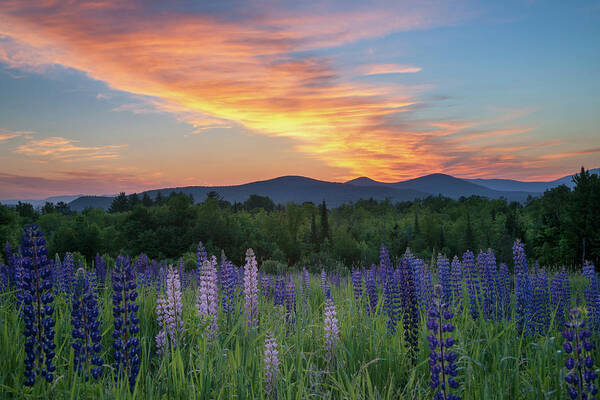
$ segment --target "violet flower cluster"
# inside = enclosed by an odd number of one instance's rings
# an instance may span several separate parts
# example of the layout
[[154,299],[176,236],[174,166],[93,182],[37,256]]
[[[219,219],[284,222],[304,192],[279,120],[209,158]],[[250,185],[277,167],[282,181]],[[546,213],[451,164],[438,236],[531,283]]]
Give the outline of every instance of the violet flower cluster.
[[94,260],[94,264],[97,282],[99,288],[103,288],[105,284],[106,280],[106,264],[103,258],[98,254],[97,253]]
[[310,276],[308,271],[305,266],[304,268],[303,266],[302,277],[302,284],[303,294],[305,301],[308,301],[308,299],[310,288]]
[[258,268],[254,252],[250,247],[246,253],[246,263],[244,269],[244,282],[245,314],[247,326],[251,328],[257,328],[259,323],[258,306]]
[[324,314],[324,328],[325,350],[325,358],[330,369],[332,368],[335,363],[336,357],[336,350],[339,339],[339,331],[336,307],[332,299],[327,299],[325,303]]
[[113,342],[116,377],[127,377],[131,391],[133,392],[139,371],[140,361],[139,355],[140,349],[140,345],[139,340],[136,335],[139,331],[139,320],[136,315],[139,307],[136,301],[138,294],[136,290],[137,286],[135,274],[131,265],[128,257],[120,255],[115,259],[115,267],[112,272],[114,329],[113,333],[114,343]]
[[479,305],[481,301],[480,296],[480,284],[478,271],[475,265],[473,252],[468,251],[464,253],[462,262],[463,272],[465,276],[469,300],[469,311],[472,318],[476,320],[479,316]]
[[325,299],[330,299],[331,297],[331,292],[330,285],[327,274],[323,268],[321,271],[321,286]]
[[453,304],[454,308],[462,310],[463,306],[462,267],[461,263],[457,256],[454,256],[451,265],[451,278],[453,298]]
[[31,225],[25,228],[21,247],[22,277],[20,288],[23,307],[22,314],[25,324],[24,334],[25,338],[25,386],[34,386],[36,377],[41,375],[48,383],[52,382],[55,369],[53,362],[55,355],[54,330],[55,322],[52,316],[54,312],[53,301],[50,262],[47,257],[46,242],[37,226]]
[[461,400],[457,395],[450,392],[459,388],[459,384],[455,379],[457,372],[457,368],[455,363],[457,356],[451,349],[454,345],[455,341],[449,334],[454,331],[454,327],[451,322],[454,313],[449,309],[449,303],[443,301],[442,287],[436,284],[433,306],[429,309],[427,326],[432,332],[428,337],[429,346],[431,350],[429,364],[430,364],[431,380],[430,387],[435,390],[434,400]]
[[216,263],[217,265],[216,257],[213,256],[211,259],[203,262],[200,271],[200,278],[198,292],[197,308],[203,323],[207,324],[207,336],[212,337],[217,333],[218,329],[217,315],[219,306],[218,301],[217,276]]
[[586,327],[586,321],[582,319],[580,310],[575,308],[570,310],[569,321],[563,334],[565,339],[564,348],[565,352],[568,356],[565,366],[569,372],[565,377],[567,385],[567,391],[571,399],[594,399],[598,391],[597,387],[594,383],[597,377],[594,367],[594,362],[592,357],[592,353],[594,346],[590,339],[591,333]]
[[264,358],[265,362],[265,388],[268,397],[275,398],[277,391],[277,377],[279,373],[279,368],[278,347],[276,339],[270,331],[267,335],[265,342]]
[[168,267],[165,292],[158,296],[156,310],[158,323],[161,328],[155,339],[156,341],[158,354],[163,354],[168,352],[171,346],[176,347],[181,340],[183,330],[182,311],[182,296],[180,279],[177,271],[172,265]]
[[235,313],[236,303],[236,287],[237,273],[236,269],[231,262],[224,260],[221,266],[221,279],[222,305],[224,314],[227,315],[228,319]]
[[444,255],[438,254],[437,262],[438,274],[438,279],[442,287],[443,302],[451,302],[453,295],[453,283],[451,278],[451,274],[450,265],[448,260]]
[[71,323],[73,328],[72,333],[73,341],[72,346],[74,350],[74,370],[87,381],[91,375],[93,379],[98,379],[102,374],[102,368],[103,362],[99,354],[102,350],[99,315],[99,306],[98,301],[87,274],[83,268],[79,268],[76,274],[72,300]]
[[367,301],[366,308],[369,316],[374,318],[378,302],[378,298],[377,285],[376,279],[377,273],[376,267],[374,264],[371,269],[366,271],[365,288],[367,294],[366,303]]
[[295,285],[292,279],[290,277],[285,287],[285,299],[286,317],[286,321],[290,322],[294,322],[296,318],[296,302]]
[[415,278],[412,264],[414,259],[408,250],[399,263],[399,272],[398,276],[400,293],[400,308],[403,325],[405,345],[414,364],[416,361],[416,354],[418,347],[418,341],[419,323],[420,319],[417,301]]
[[552,314],[554,321],[554,325],[561,330],[565,325],[565,316],[570,304],[570,290],[569,277],[567,271],[562,271],[555,274],[552,280],[550,288],[552,307]]
[[354,297],[357,302],[359,301],[362,295],[362,274],[360,269],[356,268],[355,267],[352,271],[352,281]]

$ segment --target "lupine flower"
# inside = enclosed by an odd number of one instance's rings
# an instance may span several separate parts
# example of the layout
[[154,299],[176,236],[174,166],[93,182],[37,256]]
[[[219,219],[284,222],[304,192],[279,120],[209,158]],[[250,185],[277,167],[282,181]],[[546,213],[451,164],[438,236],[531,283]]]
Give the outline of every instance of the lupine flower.
[[261,293],[264,297],[269,297],[271,294],[271,278],[268,274],[264,273],[259,273],[259,277]]
[[412,257],[413,272],[415,275],[415,279],[417,291],[417,297],[419,306],[422,311],[426,312],[429,307],[433,292],[433,287],[432,283],[431,274],[428,268],[424,263],[422,259]]
[[23,305],[22,313],[25,324],[25,386],[34,386],[36,376],[41,375],[48,382],[52,382],[55,368],[52,362],[55,355],[54,332],[53,328],[55,323],[52,317],[54,310],[52,306],[53,301],[52,286],[50,279],[51,273],[47,256],[46,243],[41,233],[36,226],[31,225],[25,228],[21,249],[22,253],[22,273],[21,292]]
[[274,294],[273,298],[275,307],[276,306],[285,304],[284,303],[285,293],[285,283],[283,278],[278,278],[275,282]]
[[305,266],[304,268],[303,266],[302,277],[302,281],[303,295],[306,302],[308,299],[310,287],[310,276],[308,271]]
[[325,358],[330,369],[335,362],[336,356],[336,348],[339,341],[339,333],[337,315],[336,307],[332,299],[326,299],[324,313],[324,325],[325,351],[326,349]]
[[279,362],[276,338],[269,332],[266,337],[265,344],[264,358],[265,360],[265,388],[268,397],[276,398],[277,387],[276,383],[279,372]]
[[498,295],[501,300],[503,318],[510,319],[511,313],[511,276],[505,263],[501,263],[499,268],[498,289]]
[[201,273],[202,267],[204,262],[209,261],[207,253],[202,242],[199,242],[198,245],[196,255],[196,275],[197,285],[200,286],[201,282]]
[[595,328],[600,327],[600,281],[596,273],[594,265],[588,261],[585,261],[583,267],[583,276],[589,279],[589,284],[584,291],[584,296],[588,310],[589,310],[591,322]]
[[477,319],[479,316],[480,293],[481,289],[480,288],[479,275],[474,262],[474,254],[470,251],[464,252],[462,265],[466,280],[469,298],[469,308],[470,314],[473,319]]
[[60,283],[63,293],[70,297],[72,293],[73,284],[74,278],[75,266],[74,259],[72,253],[67,252],[63,260],[62,265],[60,277]]
[[549,295],[548,278],[546,273],[544,270],[538,269],[533,277],[533,311],[532,320],[534,333],[543,334],[549,329],[550,318],[549,305]]
[[94,261],[96,276],[99,288],[103,288],[106,281],[106,264],[103,258],[98,254],[96,254]]
[[253,328],[257,328],[259,323],[258,314],[258,271],[257,264],[253,250],[249,248],[246,253],[246,263],[244,269],[244,285],[245,307],[245,313],[247,326]]
[[236,281],[237,271],[231,262],[226,260],[222,262],[221,269],[221,281],[222,303],[223,311],[229,319],[235,312],[236,300]]
[[513,246],[513,255],[515,279],[515,296],[516,300],[515,307],[515,316],[518,330],[528,335],[533,333],[531,320],[533,304],[532,295],[532,285],[527,266],[527,262],[523,245],[520,240],[516,240]]
[[427,326],[432,332],[428,337],[429,345],[431,350],[429,364],[430,364],[431,380],[430,387],[435,390],[434,400],[460,400],[460,397],[450,392],[459,388],[459,385],[455,378],[457,374],[457,368],[454,362],[458,356],[449,349],[455,344],[455,340],[448,334],[454,331],[454,327],[451,322],[454,313],[449,309],[449,303],[444,303],[442,299],[443,294],[441,285],[436,285],[433,305],[428,312],[428,321]]
[[592,356],[594,345],[589,339],[591,336],[591,332],[585,328],[586,321],[581,318],[581,312],[577,309],[570,309],[570,319],[563,334],[565,339],[564,348],[565,352],[568,356],[565,365],[569,373],[564,377],[567,384],[567,391],[571,399],[594,399],[598,391],[597,387],[594,383],[597,377],[594,367],[594,362]]
[[388,332],[393,335],[396,329],[396,324],[399,318],[399,303],[398,294],[399,296],[398,281],[395,270],[390,267],[387,271],[389,275],[384,282],[384,289],[383,293],[384,297],[384,309],[388,316],[387,324],[386,324]]
[[352,270],[352,280],[354,297],[357,302],[361,297],[362,295],[362,274],[360,270],[356,268]]
[[162,328],[155,338],[157,346],[157,353],[162,354],[168,352],[170,347],[175,347],[179,344],[183,330],[182,311],[182,300],[181,285],[177,270],[174,269],[172,265],[168,267],[165,292],[158,296],[156,309],[158,325]]
[[199,313],[204,323],[209,323],[207,328],[208,336],[211,337],[217,333],[218,327],[217,321],[218,307],[218,299],[216,261],[216,257],[213,256],[211,260],[203,262],[200,274],[200,279],[198,291],[198,302],[197,304]]
[[137,286],[135,274],[128,258],[120,255],[115,259],[115,267],[112,272],[113,296],[113,306],[114,328],[113,335],[114,341],[113,345],[114,349],[115,370],[117,371],[117,375],[122,377],[127,376],[131,392],[133,392],[139,370],[140,361],[139,354],[139,339],[135,336],[139,331],[139,320],[136,314],[139,307],[135,301],[138,294],[136,290]]
[[451,265],[451,274],[452,288],[454,304],[454,308],[460,308],[461,311],[463,307],[463,296],[462,273],[462,266],[460,261],[457,256],[454,256]]
[[552,279],[550,291],[552,306],[552,313],[555,326],[560,329],[564,328],[565,320],[565,315],[570,303],[570,290],[568,273],[564,271],[556,273]]
[[296,303],[295,286],[293,280],[290,278],[285,288],[285,298],[286,316],[286,320],[290,322],[295,321],[296,313]]
[[331,298],[331,293],[330,286],[327,273],[326,273],[324,269],[322,269],[321,272],[321,285],[324,296],[327,299]]
[[416,353],[418,346],[419,316],[419,312],[417,304],[416,286],[414,280],[415,276],[412,263],[413,258],[408,249],[398,265],[399,273],[398,277],[399,281],[400,299],[400,306],[404,331],[405,345],[414,364],[416,361]]
[[365,281],[365,285],[367,296],[367,309],[369,316],[373,317],[375,314],[378,301],[378,297],[376,281],[376,268],[374,264],[371,269],[367,271],[367,276]]
[[73,341],[72,346],[74,350],[74,370],[88,381],[90,373],[93,379],[98,379],[102,374],[102,368],[103,362],[99,355],[100,351],[102,350],[99,315],[99,308],[96,295],[92,289],[87,275],[83,268],[79,268],[76,275],[72,299],[71,324],[73,328],[72,333]]
[[453,295],[453,283],[451,277],[450,265],[448,259],[440,254],[438,254],[437,264],[438,270],[438,278],[440,283],[442,287],[443,301],[446,302],[451,302]]
[[481,308],[484,319],[500,319],[500,311],[501,307],[499,304],[500,299],[498,295],[498,276],[495,257],[491,249],[486,252],[480,252],[477,258],[477,265],[480,272],[480,282],[482,289],[482,301]]

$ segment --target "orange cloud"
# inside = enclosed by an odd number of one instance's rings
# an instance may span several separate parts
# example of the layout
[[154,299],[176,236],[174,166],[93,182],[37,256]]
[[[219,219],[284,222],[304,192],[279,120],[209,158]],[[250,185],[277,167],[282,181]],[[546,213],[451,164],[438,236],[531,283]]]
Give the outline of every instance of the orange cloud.
[[76,144],[78,141],[67,139],[60,137],[49,137],[41,139],[30,139],[26,144],[18,145],[14,151],[15,153],[31,157],[36,157],[42,160],[47,159],[52,159],[66,161],[97,160],[110,159],[114,159],[118,158],[118,150],[127,146],[125,145],[87,146],[80,146]]
[[[364,174],[380,180],[399,180],[438,170],[467,175],[480,173],[481,166],[494,162],[515,169],[528,164],[528,159],[503,156],[489,147],[471,142],[479,137],[509,135],[526,131],[531,128],[482,129],[478,132],[468,131],[486,121],[412,121],[407,114],[420,103],[418,88],[348,81],[328,58],[307,55],[309,50],[326,48],[399,31],[425,28],[453,23],[461,18],[460,9],[441,4],[426,6],[402,4],[346,11],[302,12],[288,13],[268,8],[260,15],[224,18],[214,14],[195,12],[145,10],[143,2],[124,3],[115,1],[80,2],[30,1],[6,1],[0,12],[0,60],[12,67],[42,70],[48,65],[58,64],[80,70],[116,89],[143,96],[148,99],[146,105],[125,105],[117,109],[138,112],[157,110],[173,113],[200,132],[212,128],[242,126],[258,134],[294,138],[299,150],[348,172],[340,180]],[[74,154],[103,158],[117,157],[116,147],[81,147],[61,137],[21,145],[16,151],[23,155],[40,154],[67,158]],[[394,64],[376,64],[365,67],[364,74],[377,74],[417,72],[421,68]],[[485,147],[486,155],[477,154]]]

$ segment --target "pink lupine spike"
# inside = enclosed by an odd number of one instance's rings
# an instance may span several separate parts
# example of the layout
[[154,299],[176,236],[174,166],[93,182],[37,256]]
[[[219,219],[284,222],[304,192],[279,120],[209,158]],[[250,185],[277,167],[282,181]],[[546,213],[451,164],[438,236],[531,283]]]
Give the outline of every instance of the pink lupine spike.
[[216,257],[212,256],[210,260],[203,261],[200,271],[200,279],[198,291],[198,300],[197,304],[199,313],[205,323],[206,322],[210,321],[207,330],[207,336],[211,337],[216,334],[218,330],[217,317],[219,304],[218,303],[217,278],[217,272],[216,268],[217,262]]

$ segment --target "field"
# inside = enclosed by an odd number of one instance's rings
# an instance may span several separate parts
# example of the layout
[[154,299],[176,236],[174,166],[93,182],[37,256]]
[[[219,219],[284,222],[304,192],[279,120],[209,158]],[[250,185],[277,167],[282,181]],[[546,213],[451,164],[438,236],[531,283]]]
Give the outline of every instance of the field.
[[[568,399],[563,331],[569,307],[579,305],[593,327],[591,343],[597,342],[594,300],[597,295],[597,280],[590,264],[584,273],[562,274],[526,266],[523,250],[515,244],[516,275],[497,265],[489,253],[480,253],[471,265],[467,254],[458,265],[441,258],[431,266],[406,254],[392,263],[383,247],[380,265],[340,275],[323,271],[320,275],[295,270],[279,277],[253,273],[253,258],[239,268],[227,263],[216,264],[199,251],[199,271],[181,271],[177,265],[169,271],[164,265],[141,259],[120,258],[104,272],[104,259],[77,273],[68,256],[57,264],[45,259],[42,236],[29,227],[31,252],[24,251],[23,263],[3,268],[3,290],[0,296],[0,388],[1,398],[84,399],[267,398],[296,399],[314,398],[351,399],[433,399],[436,391],[431,387],[429,334],[430,310],[445,304],[455,314],[450,320],[455,329],[444,334],[454,337],[457,390],[448,390],[463,399]],[[53,294],[54,370],[51,383],[38,375],[32,388],[25,385],[24,295],[32,294],[35,312],[36,290],[43,291],[43,283],[35,287],[35,279],[51,282],[46,291]],[[115,370],[113,301],[119,290],[138,293],[127,298],[138,306],[139,331],[128,328],[139,340],[139,372],[132,386]],[[101,374],[98,379],[84,375],[93,367],[83,361],[83,374],[76,373],[71,319],[77,295],[97,300],[100,341]],[[157,321],[157,300],[170,290],[173,276],[182,279],[181,308],[173,307],[181,317],[181,327],[176,317],[175,342],[167,340],[163,353],[158,355],[156,337],[164,326]],[[269,365],[278,364],[278,370],[272,369],[270,383],[266,375],[265,342],[276,343],[277,355],[269,357]],[[410,345],[410,309],[417,312],[415,336],[418,345]],[[325,322],[325,307],[335,308],[338,320]],[[115,289],[115,283],[122,278],[137,284]],[[434,291],[447,290],[438,304],[432,286],[443,284]],[[33,277],[19,283],[19,271]],[[589,352],[595,361],[599,360],[597,347]],[[131,371],[131,364],[121,364],[120,371]],[[390,314],[396,329],[390,332]],[[255,294],[257,306],[248,303]],[[327,341],[325,324],[330,329]]]

